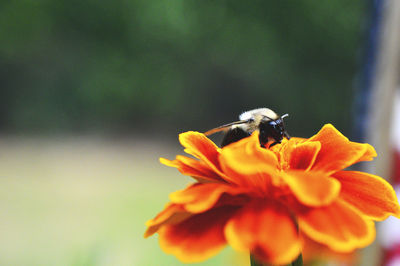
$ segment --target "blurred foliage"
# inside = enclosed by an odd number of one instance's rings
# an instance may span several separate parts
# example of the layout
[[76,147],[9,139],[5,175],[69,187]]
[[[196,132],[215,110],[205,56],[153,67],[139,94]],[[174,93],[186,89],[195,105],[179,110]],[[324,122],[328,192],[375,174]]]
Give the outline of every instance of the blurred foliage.
[[[146,142],[142,139],[133,141],[96,139],[92,137],[75,137],[55,138],[0,138],[1,157],[0,164],[0,266],[23,266],[27,265],[54,266],[122,266],[126,265],[139,266],[185,266],[173,256],[165,253],[160,248],[157,235],[144,240],[143,235],[146,229],[145,222],[161,211],[168,200],[168,194],[175,190],[184,188],[192,179],[179,175],[175,169],[169,169],[157,162],[157,157],[161,154],[171,159],[177,152],[161,142]],[[195,266],[209,266],[216,265],[242,266],[249,262],[248,255],[234,252],[230,247],[216,256]]]
[[279,113],[290,113],[289,128],[293,135],[300,135],[317,130],[323,123],[332,122],[340,129],[345,131],[349,129],[353,82],[357,67],[357,54],[361,47],[362,25],[366,11],[365,1],[251,1],[172,0],[132,1],[22,0],[18,1],[2,0],[0,4],[0,110],[0,127],[5,133],[102,130],[114,132],[157,129],[182,131],[187,129],[204,130],[235,119],[241,111],[258,107],[271,107]]

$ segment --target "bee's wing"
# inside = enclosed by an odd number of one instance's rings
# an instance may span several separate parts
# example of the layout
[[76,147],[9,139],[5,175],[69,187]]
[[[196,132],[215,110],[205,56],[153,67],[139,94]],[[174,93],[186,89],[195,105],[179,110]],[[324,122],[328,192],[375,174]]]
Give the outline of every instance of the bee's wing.
[[246,120],[240,120],[242,121],[238,121],[223,125],[212,129],[205,132],[204,134],[207,136],[218,132],[223,131],[230,128],[230,127],[234,125],[243,124],[249,122]]

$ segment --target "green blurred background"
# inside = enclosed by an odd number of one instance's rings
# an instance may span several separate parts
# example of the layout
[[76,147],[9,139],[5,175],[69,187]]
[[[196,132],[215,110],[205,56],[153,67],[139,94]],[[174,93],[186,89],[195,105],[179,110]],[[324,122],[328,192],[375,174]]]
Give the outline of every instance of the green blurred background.
[[[177,0],[165,1],[23,0],[18,1],[2,0],[0,4],[0,191],[0,265],[181,265],[175,258],[160,251],[155,237],[145,240],[141,237],[145,229],[144,222],[154,216],[168,200],[168,193],[184,187],[190,180],[174,170],[158,165],[158,156],[172,157],[181,152],[177,140],[177,133],[188,130],[203,131],[236,119],[240,112],[258,107],[269,107],[281,114],[288,113],[287,126],[290,134],[296,136],[311,136],[325,123],[331,123],[348,136],[352,128],[352,106],[363,53],[368,6],[365,1],[209,1]],[[200,265],[241,265],[248,262],[244,255],[238,255],[228,249],[219,256]]]

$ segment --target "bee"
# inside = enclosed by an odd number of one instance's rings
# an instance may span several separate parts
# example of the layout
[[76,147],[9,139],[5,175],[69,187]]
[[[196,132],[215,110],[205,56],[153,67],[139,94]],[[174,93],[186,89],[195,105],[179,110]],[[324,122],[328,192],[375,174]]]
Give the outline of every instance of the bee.
[[261,147],[266,148],[266,144],[270,141],[274,141],[268,146],[271,147],[280,143],[284,137],[291,139],[285,128],[283,119],[289,115],[287,114],[280,116],[270,109],[266,108],[259,108],[253,110],[247,111],[241,114],[238,121],[223,125],[210,130],[204,133],[206,136],[222,131],[226,131],[226,133],[221,144],[222,147],[251,135],[254,131],[259,130],[259,141]]

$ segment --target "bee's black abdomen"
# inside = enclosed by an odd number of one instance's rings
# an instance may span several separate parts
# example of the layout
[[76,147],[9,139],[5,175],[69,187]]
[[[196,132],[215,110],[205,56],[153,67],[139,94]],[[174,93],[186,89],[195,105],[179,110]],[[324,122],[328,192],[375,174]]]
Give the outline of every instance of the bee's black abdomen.
[[229,144],[240,140],[246,137],[250,136],[251,135],[247,132],[238,127],[236,127],[234,128],[229,130],[225,135],[221,144],[221,147],[223,147]]

